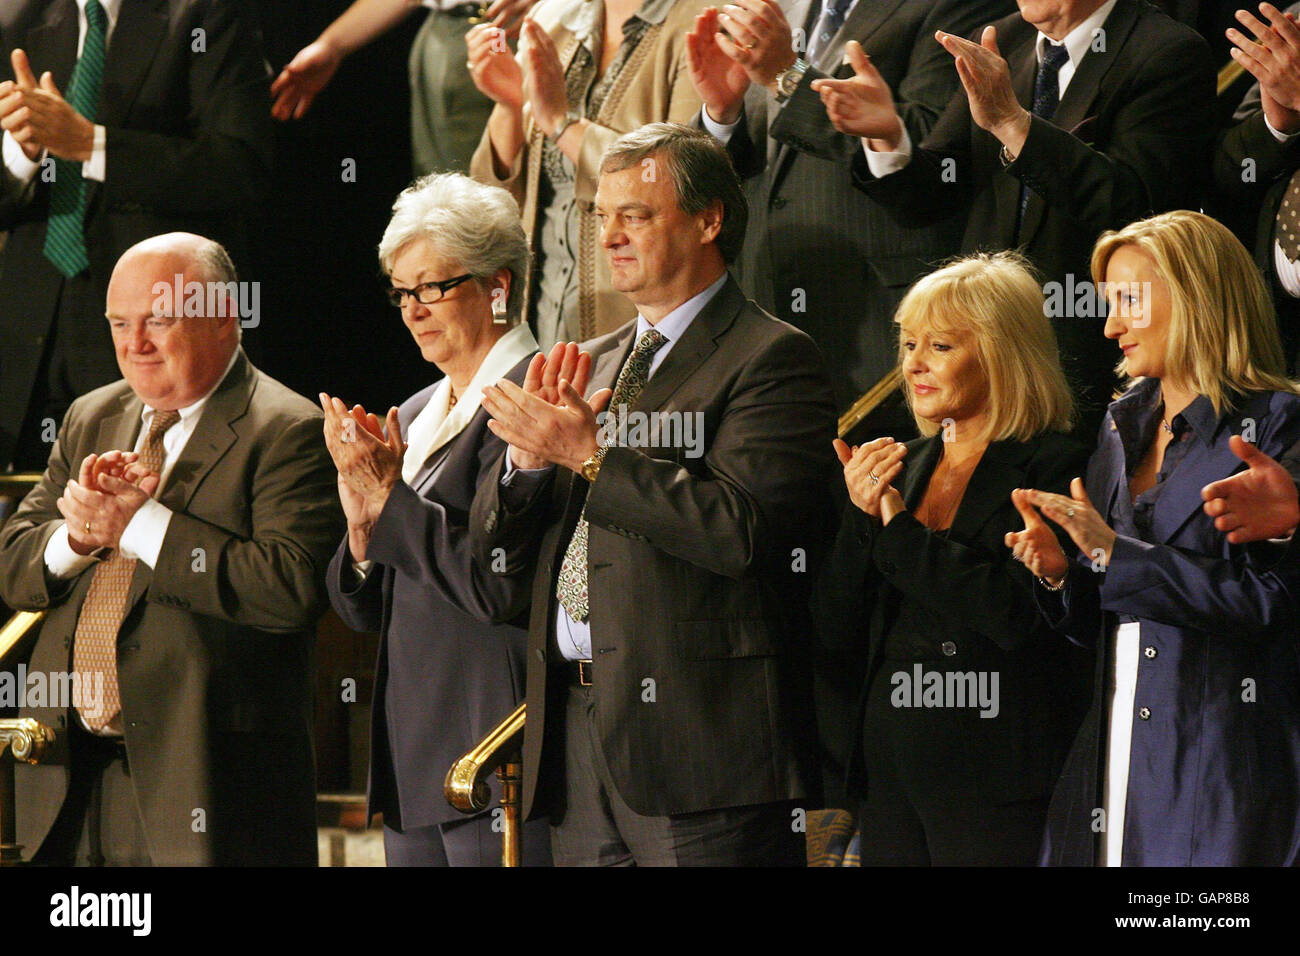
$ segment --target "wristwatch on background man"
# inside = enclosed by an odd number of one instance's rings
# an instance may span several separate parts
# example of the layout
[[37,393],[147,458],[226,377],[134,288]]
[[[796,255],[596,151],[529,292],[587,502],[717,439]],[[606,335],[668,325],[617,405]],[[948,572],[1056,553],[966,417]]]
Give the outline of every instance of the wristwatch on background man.
[[558,141],[566,130],[572,125],[580,121],[584,118],[582,114],[570,108],[556,126],[553,134],[547,137],[554,143]]
[[803,76],[809,68],[810,64],[801,57],[797,57],[793,64],[776,75],[774,82],[776,89],[776,98],[779,103],[783,103],[796,91]]

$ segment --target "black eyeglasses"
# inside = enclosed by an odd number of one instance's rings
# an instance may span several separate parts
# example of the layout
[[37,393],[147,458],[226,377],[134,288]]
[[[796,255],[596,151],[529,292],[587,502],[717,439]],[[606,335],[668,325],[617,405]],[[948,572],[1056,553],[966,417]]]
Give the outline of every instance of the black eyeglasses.
[[425,282],[418,285],[413,289],[391,287],[385,290],[389,302],[395,307],[402,308],[407,298],[412,297],[423,305],[431,305],[437,302],[451,289],[464,282],[475,277],[471,274],[464,274],[446,280]]

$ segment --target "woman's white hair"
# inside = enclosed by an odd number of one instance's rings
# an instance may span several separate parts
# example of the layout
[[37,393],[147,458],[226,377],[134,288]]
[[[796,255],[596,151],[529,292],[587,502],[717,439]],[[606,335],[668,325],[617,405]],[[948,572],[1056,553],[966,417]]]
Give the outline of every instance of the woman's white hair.
[[439,254],[459,264],[461,271],[472,274],[482,284],[504,267],[512,274],[507,305],[507,320],[512,327],[521,320],[524,288],[529,276],[529,251],[516,200],[501,187],[484,184],[458,173],[442,173],[423,176],[399,194],[393,206],[393,214],[379,244],[378,255],[385,275],[390,274],[395,259],[408,244],[424,239],[434,245]]

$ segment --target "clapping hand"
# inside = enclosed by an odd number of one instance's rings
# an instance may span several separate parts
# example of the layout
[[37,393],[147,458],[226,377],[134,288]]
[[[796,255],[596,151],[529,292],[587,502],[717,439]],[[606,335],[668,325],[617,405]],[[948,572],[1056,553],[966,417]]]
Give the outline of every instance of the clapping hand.
[[838,438],[833,440],[833,447],[844,469],[844,477],[852,503],[862,511],[886,525],[901,511],[906,510],[900,494],[892,485],[892,481],[901,473],[907,449],[905,445],[885,436],[863,445],[851,447]]

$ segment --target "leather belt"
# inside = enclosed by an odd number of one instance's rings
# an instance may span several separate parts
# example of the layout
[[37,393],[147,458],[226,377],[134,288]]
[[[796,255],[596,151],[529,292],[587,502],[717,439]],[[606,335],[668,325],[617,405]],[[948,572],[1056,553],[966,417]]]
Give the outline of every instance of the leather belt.
[[592,686],[592,660],[571,660],[566,662],[566,669],[569,673],[570,683],[579,686],[587,687]]

